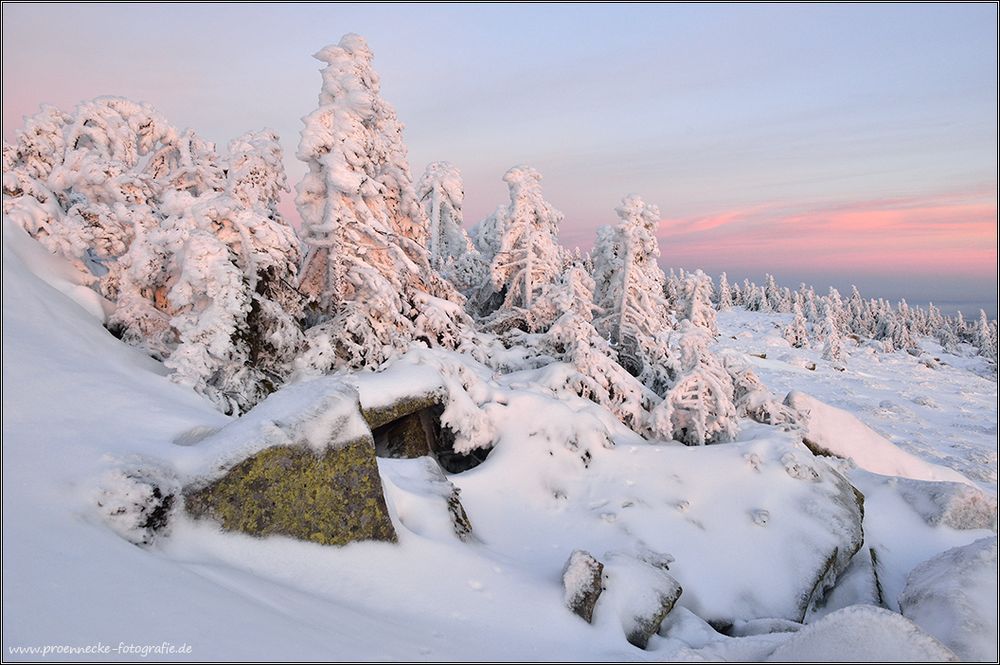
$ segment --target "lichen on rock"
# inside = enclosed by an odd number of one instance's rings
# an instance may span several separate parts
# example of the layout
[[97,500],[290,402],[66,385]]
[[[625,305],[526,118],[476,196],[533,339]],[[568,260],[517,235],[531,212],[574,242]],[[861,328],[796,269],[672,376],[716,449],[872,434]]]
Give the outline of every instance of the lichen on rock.
[[283,535],[328,545],[340,545],[359,540],[396,541],[396,535],[390,520],[382,490],[371,439],[362,437],[337,448],[329,448],[320,453],[302,445],[278,446],[264,450],[235,465],[221,478],[201,487],[188,488],[185,492],[185,507],[194,517],[210,517],[217,520],[225,530],[240,531],[256,536]]

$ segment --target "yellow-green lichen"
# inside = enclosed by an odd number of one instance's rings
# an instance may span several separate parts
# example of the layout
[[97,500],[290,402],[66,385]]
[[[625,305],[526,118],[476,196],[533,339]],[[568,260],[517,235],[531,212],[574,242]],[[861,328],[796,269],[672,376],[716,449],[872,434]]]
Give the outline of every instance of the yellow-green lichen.
[[341,447],[327,449],[318,453],[303,445],[273,447],[262,451],[238,463],[221,478],[205,486],[185,490],[185,509],[195,517],[209,517],[218,521],[226,530],[241,531],[255,536],[284,535],[328,545],[340,545],[359,540],[396,541],[396,535],[388,514],[371,438],[362,437]]

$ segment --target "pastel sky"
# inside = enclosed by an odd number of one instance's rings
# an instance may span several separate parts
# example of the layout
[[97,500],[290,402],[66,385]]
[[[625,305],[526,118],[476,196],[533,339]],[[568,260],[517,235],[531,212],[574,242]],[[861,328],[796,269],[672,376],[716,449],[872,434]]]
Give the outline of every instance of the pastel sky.
[[659,231],[664,265],[761,280],[767,270],[792,287],[801,281],[844,289],[855,282],[865,295],[960,304],[966,312],[985,306],[995,316],[997,291],[997,13],[996,4],[816,5],[213,5],[3,5],[3,134],[6,141],[43,102],[69,109],[81,99],[118,94],[151,103],[176,125],[193,129],[222,146],[245,130],[272,127],[281,134],[291,183],[305,171],[293,157],[303,116],[314,108],[321,81],[313,53],[348,31],[364,34],[375,53],[383,91],[404,123],[415,178],[430,160],[452,160],[464,174],[468,225],[486,217],[507,195],[500,176],[512,165],[526,163],[540,169],[547,198],[567,216],[562,229],[563,243],[590,248],[597,226],[615,222],[614,208],[623,195],[635,191],[660,207],[663,218]]

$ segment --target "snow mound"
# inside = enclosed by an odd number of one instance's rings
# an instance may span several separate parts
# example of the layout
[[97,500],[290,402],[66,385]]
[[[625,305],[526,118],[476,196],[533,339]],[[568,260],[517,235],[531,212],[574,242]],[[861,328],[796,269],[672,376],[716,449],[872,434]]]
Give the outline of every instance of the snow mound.
[[573,424],[585,423],[582,405],[530,394],[510,395],[507,407],[496,406],[498,422],[505,422],[499,443],[483,464],[451,479],[462,488],[463,502],[476,521],[477,533],[486,545],[527,567],[547,571],[555,579],[575,548],[592,552],[631,551],[669,552],[675,559],[670,572],[685,590],[679,603],[705,619],[725,624],[740,619],[776,617],[800,621],[806,610],[845,567],[862,540],[859,500],[848,482],[786,434],[744,442],[698,448],[620,443],[612,448],[573,438]]
[[64,294],[102,324],[113,306],[89,286],[94,278],[77,269],[69,262],[46,251],[44,247],[32,238],[18,225],[5,216],[2,222],[4,247],[15,255],[36,275],[52,287]]
[[997,611],[997,537],[981,539],[968,545],[951,549],[917,566],[910,574],[899,602],[903,615],[951,648],[964,661],[998,661]]
[[804,438],[808,445],[823,452],[850,459],[861,468],[880,474],[923,480],[959,482],[969,484],[968,480],[956,471],[927,462],[902,450],[863,423],[851,413],[826,404],[811,396],[799,391],[792,391],[786,396],[785,404],[807,414]]
[[458,490],[445,476],[436,461],[428,456],[411,459],[397,459],[381,458],[377,459],[388,506],[398,534],[404,529],[423,538],[442,541],[447,541],[457,538],[463,541],[473,540],[472,525],[461,503]]
[[769,661],[778,662],[894,662],[957,661],[956,656],[937,640],[925,633],[909,619],[884,609],[866,605],[855,605],[837,611],[795,633],[771,654]]
[[979,489],[962,483],[950,482],[933,482],[902,478],[895,480],[897,489],[906,502],[931,526],[943,525],[956,529],[976,529],[991,528],[995,531],[997,527],[997,500]]

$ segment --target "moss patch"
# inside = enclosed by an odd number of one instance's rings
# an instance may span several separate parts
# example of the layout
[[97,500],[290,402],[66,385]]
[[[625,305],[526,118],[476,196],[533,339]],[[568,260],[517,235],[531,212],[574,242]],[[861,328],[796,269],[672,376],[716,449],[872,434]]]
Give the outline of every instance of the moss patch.
[[396,534],[390,520],[377,467],[372,439],[363,437],[336,448],[329,448],[319,454],[304,445],[278,446],[264,450],[240,462],[219,479],[205,486],[186,489],[184,494],[186,511],[196,517],[209,517],[216,520],[227,530],[240,531],[256,536],[283,535],[327,545],[340,545],[359,540],[396,541]]

